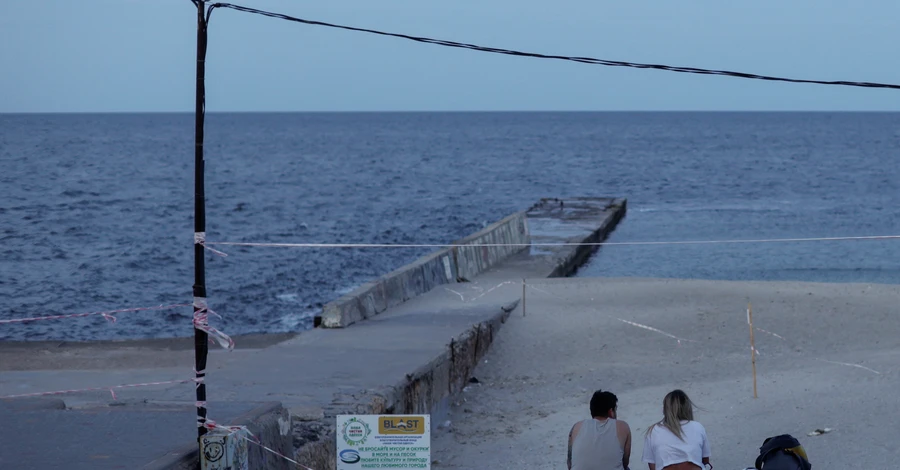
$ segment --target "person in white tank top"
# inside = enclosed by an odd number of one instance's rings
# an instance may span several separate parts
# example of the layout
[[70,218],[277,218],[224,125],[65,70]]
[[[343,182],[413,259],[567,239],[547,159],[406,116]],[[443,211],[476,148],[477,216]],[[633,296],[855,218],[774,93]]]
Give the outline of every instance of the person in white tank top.
[[688,396],[681,390],[675,390],[666,395],[663,404],[663,420],[649,427],[645,435],[644,446],[642,457],[643,462],[648,464],[649,470],[699,470],[705,468],[712,469],[710,462],[710,448],[706,431],[703,425],[693,420],[693,404]]
[[599,390],[593,394],[590,403],[591,418],[576,422],[569,432],[567,458],[567,469],[572,470],[628,470],[631,451],[631,432],[627,422],[616,419],[617,397],[610,392]]

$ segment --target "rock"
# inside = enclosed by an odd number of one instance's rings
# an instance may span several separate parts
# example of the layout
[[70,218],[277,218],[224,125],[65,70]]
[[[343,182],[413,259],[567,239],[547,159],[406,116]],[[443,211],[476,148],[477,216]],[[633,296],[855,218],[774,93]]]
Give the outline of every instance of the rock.
[[833,430],[830,428],[825,428],[823,429],[817,429],[808,433],[807,435],[810,436],[816,436],[831,432]]
[[324,419],[325,415],[323,409],[318,407],[291,407],[290,411],[292,418],[297,421],[314,421]]
[[320,421],[294,421],[293,428],[293,440],[295,449],[299,449],[307,444],[320,441],[323,437],[329,433],[331,427]]

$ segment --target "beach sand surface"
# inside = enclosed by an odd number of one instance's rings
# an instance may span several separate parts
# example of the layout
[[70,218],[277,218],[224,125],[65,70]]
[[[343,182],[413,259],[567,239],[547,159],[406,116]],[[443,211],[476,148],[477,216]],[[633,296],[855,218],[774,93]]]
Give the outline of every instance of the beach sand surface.
[[[433,436],[434,469],[565,469],[567,435],[574,422],[589,417],[589,399],[596,389],[610,390],[619,396],[619,418],[628,422],[633,432],[632,469],[648,468],[641,460],[644,430],[661,418],[663,395],[676,388],[684,389],[697,405],[695,419],[705,425],[711,442],[713,467],[720,470],[739,470],[752,466],[764,438],[787,433],[799,438],[809,454],[814,469],[845,468],[887,469],[896,467],[900,454],[895,423],[900,411],[898,396],[900,345],[900,285],[832,284],[792,282],[734,282],[694,280],[577,278],[528,280],[524,317],[521,307],[512,313],[489,352],[473,373],[475,380],[451,407],[450,419]],[[753,394],[748,302],[752,302],[755,343],[758,399]],[[809,437],[811,431],[827,428],[831,432]]]

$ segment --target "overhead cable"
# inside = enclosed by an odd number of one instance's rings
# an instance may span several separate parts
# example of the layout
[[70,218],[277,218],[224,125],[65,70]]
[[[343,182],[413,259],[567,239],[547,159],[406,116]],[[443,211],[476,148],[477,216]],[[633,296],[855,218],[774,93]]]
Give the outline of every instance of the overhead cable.
[[884,83],[857,81],[827,80],[799,79],[722,70],[609,60],[587,57],[552,55],[476,45],[452,41],[387,32],[371,29],[336,24],[300,18],[287,15],[229,3],[211,3],[210,8],[224,8],[310,25],[319,26],[399,38],[417,42],[505,55],[545,59],[551,59],[614,67],[624,67],[661,70],[673,72],[706,75],[715,75],[757,80],[870,88],[900,89],[900,85]]

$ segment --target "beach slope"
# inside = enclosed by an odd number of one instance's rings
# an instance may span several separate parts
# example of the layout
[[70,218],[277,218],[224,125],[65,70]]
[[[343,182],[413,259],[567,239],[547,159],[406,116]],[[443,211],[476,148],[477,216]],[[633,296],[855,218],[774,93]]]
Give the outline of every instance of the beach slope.
[[[684,389],[700,408],[694,417],[705,425],[712,444],[712,464],[719,470],[737,470],[752,466],[764,438],[790,432],[807,448],[813,468],[890,468],[900,457],[892,427],[900,408],[895,392],[900,384],[900,322],[897,317],[900,286],[869,284],[828,284],[789,282],[734,282],[689,280],[581,278],[529,280],[525,317],[520,310],[515,311],[474,373],[478,383],[472,383],[452,407],[449,425],[434,437],[434,450],[441,469],[565,469],[567,433],[575,421],[589,417],[588,400],[595,389],[611,390],[619,396],[619,417],[630,424],[633,434],[632,468],[648,468],[641,461],[644,430],[661,417],[663,395],[675,388]],[[758,398],[754,399],[747,308],[752,301],[757,354]],[[829,427],[829,433],[809,437],[808,432]]]

